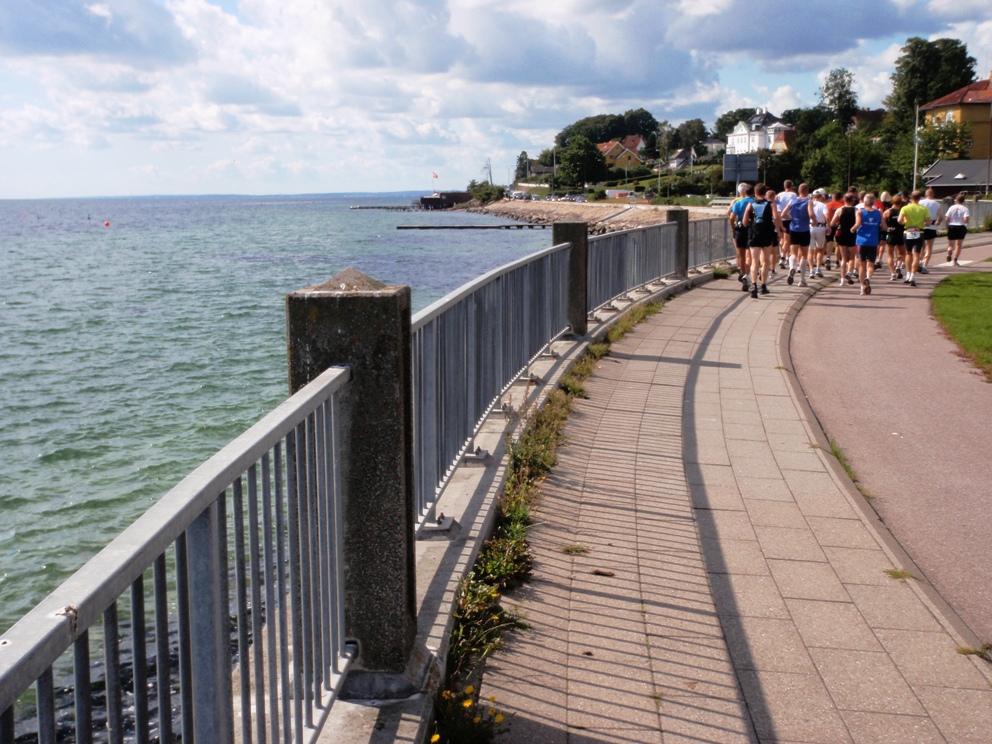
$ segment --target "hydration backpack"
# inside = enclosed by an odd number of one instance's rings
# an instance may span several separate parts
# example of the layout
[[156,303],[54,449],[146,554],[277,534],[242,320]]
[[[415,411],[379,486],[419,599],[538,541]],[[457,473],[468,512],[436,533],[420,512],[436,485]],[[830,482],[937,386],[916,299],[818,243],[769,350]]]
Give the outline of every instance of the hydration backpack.
[[766,201],[756,201],[751,204],[752,210],[752,219],[749,231],[749,235],[752,239],[760,237],[767,237],[775,234],[775,227],[772,207],[770,203]]

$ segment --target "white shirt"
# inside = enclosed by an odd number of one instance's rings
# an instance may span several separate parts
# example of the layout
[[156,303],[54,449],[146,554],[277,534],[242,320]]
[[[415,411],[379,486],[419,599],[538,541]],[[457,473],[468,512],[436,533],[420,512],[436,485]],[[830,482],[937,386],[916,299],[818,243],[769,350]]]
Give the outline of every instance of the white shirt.
[[775,201],[776,205],[780,214],[784,212],[787,206],[791,205],[798,197],[797,192],[790,192],[784,191],[776,194]]
[[965,219],[970,217],[970,211],[963,205],[955,204],[947,210],[946,219],[948,225],[956,225],[963,226],[966,224]]
[[930,218],[933,223],[936,224],[940,213],[941,206],[941,202],[931,199],[925,198],[920,200],[920,205],[927,207],[930,214]]
[[825,226],[827,219],[828,208],[826,203],[815,201],[813,203],[814,217],[812,229],[822,229],[821,224]]

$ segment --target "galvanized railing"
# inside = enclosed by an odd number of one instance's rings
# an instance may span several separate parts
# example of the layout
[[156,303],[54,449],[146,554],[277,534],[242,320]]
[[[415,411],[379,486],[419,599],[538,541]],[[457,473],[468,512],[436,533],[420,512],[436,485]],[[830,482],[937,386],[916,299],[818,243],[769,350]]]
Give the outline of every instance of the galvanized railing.
[[736,254],[730,229],[729,221],[725,218],[712,218],[714,219],[694,220],[689,222],[689,255],[688,264],[691,269],[712,264],[718,261],[734,258]]
[[431,514],[437,496],[472,441],[478,428],[502,393],[551,342],[567,330],[567,300],[570,244],[563,244],[535,253],[496,269],[463,286],[413,316],[414,456],[415,487],[418,519],[421,523]]
[[[342,509],[339,479],[337,393],[349,382],[349,370],[332,367],[192,473],[0,638],[0,744],[12,744],[18,734],[35,729],[41,744],[70,739],[80,744],[95,741],[182,742],[306,742],[314,740],[357,650],[343,638]],[[102,640],[89,637],[100,625]],[[103,661],[91,658],[101,646]],[[145,595],[149,577],[152,597]]]
[[589,238],[589,256],[587,298],[587,310],[591,312],[601,307],[620,295],[662,277],[675,273],[676,223],[667,223],[604,234]]

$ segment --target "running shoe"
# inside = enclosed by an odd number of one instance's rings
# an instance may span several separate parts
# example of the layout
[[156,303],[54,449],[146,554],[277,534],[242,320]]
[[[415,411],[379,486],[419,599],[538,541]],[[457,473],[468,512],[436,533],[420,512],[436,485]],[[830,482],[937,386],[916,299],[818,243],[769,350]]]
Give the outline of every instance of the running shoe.
[[741,279],[742,287],[742,292],[746,292],[749,291],[749,286],[750,282],[749,277],[745,276]]
[[929,272],[928,268],[925,266],[920,266],[919,271],[924,274],[928,274]]
[[952,252],[949,251],[947,254],[947,261],[949,264],[952,260]]
[[871,288],[870,279],[866,277],[863,289],[863,293],[869,295],[871,294]]
[[[823,269],[821,268],[817,268],[816,272],[816,276],[819,278],[824,278]],[[828,271],[829,269],[829,264],[827,267]]]
[[911,280],[909,276],[907,275],[903,280],[904,283],[909,284]]
[[910,286],[915,287],[917,286],[915,279],[911,279],[909,282]]
[[766,284],[762,284],[760,292],[763,296],[764,295],[770,294]]
[[754,283],[751,289],[750,293],[752,298],[758,298],[758,287],[757,283]]
[[854,280],[850,275],[847,277],[847,281],[848,285],[852,285],[854,284]]
[[953,263],[954,266],[961,266],[961,265],[958,260],[954,260]]
[[901,267],[897,267],[896,275],[898,279],[903,279],[903,272]]
[[793,285],[794,281],[794,277],[796,272],[796,269],[792,268],[794,269],[790,269],[789,274],[787,278],[787,284],[789,285]]
[[807,281],[804,277],[800,282],[799,286],[802,287],[807,287],[809,286]]
[[825,261],[825,269],[829,271],[830,269],[831,271],[831,262],[830,258],[826,258]]
[[880,269],[882,265],[881,261],[880,260],[876,260],[875,263],[875,267],[876,269]]
[[891,282],[896,280],[896,274],[890,274],[890,276],[889,281]]

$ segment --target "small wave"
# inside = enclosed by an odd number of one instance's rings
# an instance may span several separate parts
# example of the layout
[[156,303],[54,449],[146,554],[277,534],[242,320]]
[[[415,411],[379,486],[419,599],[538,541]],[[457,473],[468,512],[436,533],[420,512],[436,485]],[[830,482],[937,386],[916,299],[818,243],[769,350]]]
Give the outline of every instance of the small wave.
[[97,457],[105,454],[112,449],[106,445],[100,445],[86,449],[71,447],[62,447],[52,452],[39,454],[37,460],[42,463],[55,463]]

